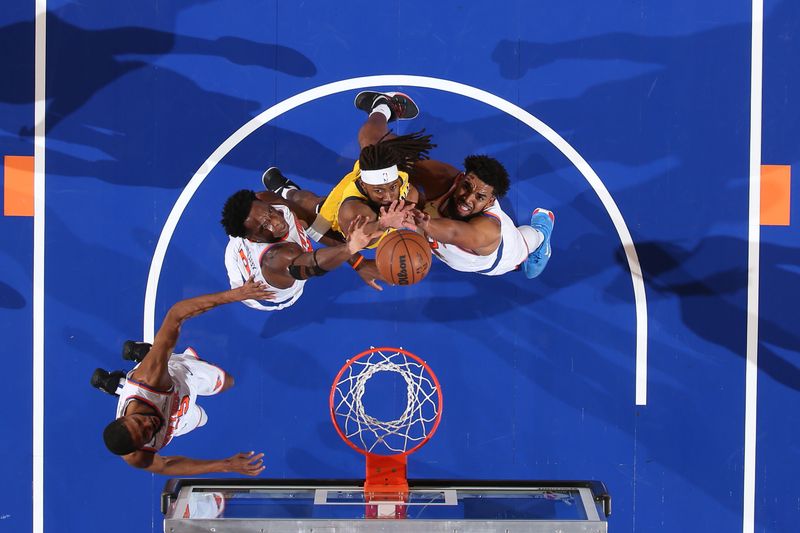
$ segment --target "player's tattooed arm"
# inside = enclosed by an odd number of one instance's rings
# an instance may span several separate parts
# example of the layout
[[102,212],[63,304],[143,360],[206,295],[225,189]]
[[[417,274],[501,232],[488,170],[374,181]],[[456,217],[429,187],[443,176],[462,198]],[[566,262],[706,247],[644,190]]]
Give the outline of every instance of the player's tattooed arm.
[[348,236],[346,242],[338,245],[318,249],[312,252],[305,252],[297,245],[293,243],[288,243],[272,247],[265,255],[262,266],[262,271],[266,270],[265,275],[270,283],[278,287],[273,281],[284,283],[291,280],[303,280],[322,275],[351,259],[353,255],[365,246],[372,239],[373,234],[367,232],[368,223],[363,217],[357,216],[348,227]]

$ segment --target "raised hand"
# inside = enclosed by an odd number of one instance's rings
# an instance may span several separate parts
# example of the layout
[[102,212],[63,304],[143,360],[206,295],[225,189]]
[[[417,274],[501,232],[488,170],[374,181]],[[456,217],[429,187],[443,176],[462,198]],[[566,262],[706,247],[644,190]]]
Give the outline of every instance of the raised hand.
[[429,214],[425,212],[418,209],[413,209],[409,214],[409,215],[417,229],[421,230],[424,232],[427,230],[428,224],[431,218]]
[[250,299],[261,300],[273,300],[275,297],[275,292],[268,290],[267,285],[263,282],[254,280],[255,275],[251,275],[245,284],[232,291],[236,293],[237,301],[241,301]]
[[415,229],[413,222],[413,218],[409,215],[414,209],[414,203],[407,203],[401,199],[393,202],[388,207],[384,206],[380,207],[379,219],[379,223],[382,228],[392,228],[399,229],[404,228]]
[[366,228],[369,221],[363,216],[359,215],[352,220],[347,230],[347,240],[348,250],[352,254],[364,248],[370,243],[372,239],[378,237],[382,232],[379,230],[367,233]]
[[261,473],[266,468],[263,464],[263,453],[256,454],[254,451],[239,453],[224,460],[225,466],[227,472],[234,472],[251,476],[255,476]]

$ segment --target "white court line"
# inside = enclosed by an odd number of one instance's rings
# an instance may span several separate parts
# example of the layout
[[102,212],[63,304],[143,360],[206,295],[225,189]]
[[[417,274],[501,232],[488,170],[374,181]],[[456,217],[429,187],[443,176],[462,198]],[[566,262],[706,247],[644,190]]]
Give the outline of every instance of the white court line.
[[383,75],[348,79],[316,87],[293,96],[273,106],[252,119],[237,130],[214,151],[198,170],[181,193],[171,211],[163,228],[154,252],[148,277],[144,304],[143,335],[144,340],[152,340],[154,335],[155,302],[159,278],[167,248],[182,214],[196,190],[218,163],[239,143],[258,128],[280,115],[313,100],[341,92],[379,86],[407,86],[434,89],[457,94],[485,103],[516,118],[550,141],[582,174],[596,193],[611,218],[623,246],[631,275],[635,299],[636,327],[636,376],[635,399],[637,405],[646,405],[647,391],[647,316],[646,299],[642,274],[634,244],[624,220],[614,200],[597,174],[572,146],[551,128],[520,107],[488,92],[464,84],[437,78],[407,75]]
[[46,57],[46,22],[47,0],[36,0],[35,39],[34,166],[34,220],[33,243],[33,297],[32,396],[32,533],[40,533],[44,532],[44,335],[44,285],[45,201],[45,116],[46,112],[45,85]]
[[743,533],[753,533],[755,528],[756,427],[757,423],[758,333],[759,317],[760,249],[760,202],[762,123],[763,51],[763,0],[753,0],[752,9],[751,87],[750,130],[748,254],[748,283],[746,357],[743,492]]

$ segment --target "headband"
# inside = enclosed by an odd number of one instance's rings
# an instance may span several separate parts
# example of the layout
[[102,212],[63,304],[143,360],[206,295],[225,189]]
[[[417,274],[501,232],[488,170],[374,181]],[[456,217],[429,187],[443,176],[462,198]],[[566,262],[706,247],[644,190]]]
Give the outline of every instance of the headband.
[[383,185],[397,180],[399,177],[397,166],[395,165],[387,168],[375,170],[360,170],[360,178],[363,183],[371,185]]

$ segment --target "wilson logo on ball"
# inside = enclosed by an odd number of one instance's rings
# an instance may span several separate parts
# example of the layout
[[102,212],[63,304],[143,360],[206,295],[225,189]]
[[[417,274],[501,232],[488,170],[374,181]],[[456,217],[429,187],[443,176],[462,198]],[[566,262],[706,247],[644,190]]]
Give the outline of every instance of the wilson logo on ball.
[[422,280],[427,274],[431,265],[431,250],[426,238],[415,232],[408,230],[398,230],[389,233],[381,241],[376,251],[376,265],[383,279],[389,283],[403,286],[412,285]]
[[401,255],[399,259],[400,270],[397,275],[397,285],[408,285],[407,261],[405,255]]

